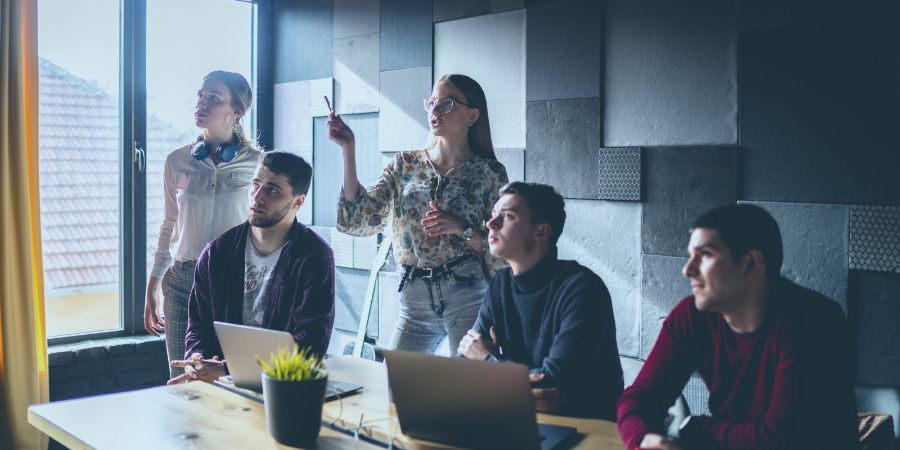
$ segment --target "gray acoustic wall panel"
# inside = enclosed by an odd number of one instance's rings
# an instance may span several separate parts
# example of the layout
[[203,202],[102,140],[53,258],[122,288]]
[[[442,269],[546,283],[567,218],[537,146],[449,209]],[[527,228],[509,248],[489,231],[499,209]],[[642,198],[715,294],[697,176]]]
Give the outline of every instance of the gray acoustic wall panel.
[[[313,222],[314,199],[315,195],[314,190],[315,177],[317,176],[314,167],[313,172],[313,182],[311,183],[303,204],[297,214],[297,218],[303,225],[311,225]],[[311,149],[309,152],[297,153],[311,165],[313,165],[313,153]],[[312,120],[309,120],[310,128],[312,128]],[[310,140],[310,147],[312,146],[311,139]],[[327,175],[322,176],[327,178]]]
[[426,66],[400,70],[381,72],[380,77],[380,92],[379,151],[404,151],[423,147],[428,137],[428,125],[427,114],[423,108],[423,99],[430,95],[432,70],[431,66]]
[[487,14],[491,12],[491,0],[433,0],[433,20],[435,23],[482,15]]
[[680,273],[688,259],[684,257],[661,256],[642,254],[641,297],[640,357],[646,360],[656,342],[664,320],[679,301],[691,294],[689,281]]
[[850,269],[895,272],[900,273],[900,207],[895,207],[864,205],[855,205],[850,207]]
[[287,83],[274,84],[274,149],[301,154],[307,154],[312,152],[312,117],[310,112],[309,91],[309,81],[299,81]]
[[[314,170],[313,185],[315,189],[315,201],[313,207],[313,223],[320,226],[336,226],[337,204],[343,182],[343,157],[341,149],[328,138],[326,121],[325,117],[316,117],[314,121],[314,149],[313,164]],[[378,114],[343,115],[342,117],[346,124],[353,129],[356,139],[357,168],[360,180],[365,186],[365,181],[374,180],[373,172],[377,171],[380,163],[380,155],[376,147],[378,140]]]
[[594,0],[576,0],[528,7],[527,36],[527,101],[590,97],[601,96],[602,80],[602,42],[603,38],[602,3]]
[[397,321],[399,317],[400,310],[400,306],[397,289],[399,281],[399,274],[389,271],[382,271],[379,275],[379,318],[378,325],[379,329],[377,345],[384,347],[388,346]]
[[641,148],[600,148],[599,153],[599,172],[598,176],[599,184],[599,198],[607,200],[641,201]]
[[851,271],[852,286],[851,317],[855,317],[855,324],[857,329],[858,383],[876,386],[894,386],[900,388],[900,322],[900,274],[871,272]]
[[499,162],[503,164],[506,169],[509,181],[525,181],[525,149],[495,149],[495,153]]
[[709,2],[637,2],[629,0],[612,0],[607,3],[605,110],[605,146],[622,146],[721,145],[737,143],[737,66],[735,5],[733,1]]
[[[334,329],[350,332],[357,332],[368,280],[368,271],[337,267],[335,277],[335,316]],[[373,308],[367,330],[369,334],[378,335],[378,313],[377,308]]]
[[767,202],[745,202],[757,205],[767,210],[777,220],[782,235],[784,254],[782,274],[789,279],[803,286],[814,290],[838,302],[846,312],[847,307],[849,211],[849,206],[843,205],[783,203]]
[[[372,33],[334,40],[334,106],[338,114],[377,112],[379,99],[379,33]],[[321,98],[313,100],[324,102]]]
[[640,227],[641,205],[637,203],[611,202],[591,200],[566,200],[567,221],[558,244],[560,258],[574,260],[594,271],[602,278],[611,294],[616,322],[616,334],[620,354],[635,357],[639,356],[640,292],[641,265],[640,250]]
[[521,8],[525,7],[525,0],[491,0],[491,8],[492,12],[498,12],[515,9]]
[[378,33],[380,30],[380,0],[334,0],[334,39],[337,39],[373,33]]
[[323,79],[310,80],[309,84],[310,88],[310,112],[313,117],[324,117],[329,115],[328,103],[324,101],[324,97],[328,97],[330,101],[334,99],[334,78],[321,78]]
[[460,73],[470,76],[481,85],[487,98],[493,145],[502,148],[524,148],[526,136],[523,124],[526,118],[525,91],[525,9],[435,24],[435,43],[434,76],[435,80],[445,74]]
[[597,98],[583,98],[546,101],[527,102],[527,112],[526,181],[549,184],[553,186],[566,198],[596,199],[598,195],[598,186],[597,182],[598,164],[597,152],[602,145],[601,130],[601,100]]
[[709,391],[699,374],[694,373],[688,381],[683,391],[684,395],[689,407],[691,415],[703,415],[710,416],[709,403]]
[[689,235],[689,229],[695,218],[712,207],[736,203],[736,147],[680,147],[676,148],[646,148],[643,155],[646,185],[642,230],[642,247],[644,253],[659,255],[685,256]]
[[855,30],[851,27],[823,27],[821,31],[776,27],[741,30],[740,49],[740,130],[742,153],[742,197],[749,200],[833,203],[900,205],[900,193],[896,181],[897,169],[900,165],[900,152],[896,151],[896,108],[900,101],[900,65],[897,58],[900,44],[896,33],[865,26],[865,30]]
[[354,237],[354,268],[366,270],[370,270],[372,268],[377,252],[377,244],[378,234],[366,237]]
[[381,12],[380,31],[381,35],[380,70],[384,71],[426,66],[432,64],[432,2],[427,0],[392,0],[381,3]]
[[340,232],[333,228],[331,231],[331,239],[330,244],[333,254],[335,267],[354,268],[354,240],[353,236],[347,235]]
[[274,62],[274,82],[278,83],[294,81],[318,79],[332,76],[333,7],[331,0],[311,0],[300,2],[285,0],[275,0],[274,5]]

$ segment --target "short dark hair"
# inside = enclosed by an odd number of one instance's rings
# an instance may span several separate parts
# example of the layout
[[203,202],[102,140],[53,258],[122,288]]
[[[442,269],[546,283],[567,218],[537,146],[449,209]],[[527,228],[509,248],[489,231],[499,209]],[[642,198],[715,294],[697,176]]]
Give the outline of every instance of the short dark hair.
[[734,204],[715,208],[704,213],[695,220],[690,231],[699,228],[716,230],[725,246],[728,247],[734,261],[738,261],[751,250],[756,250],[761,253],[766,264],[768,276],[776,276],[780,274],[783,261],[783,247],[782,238],[778,224],[772,216],[764,209],[758,206],[747,204]]
[[307,194],[311,183],[311,179],[313,175],[313,168],[306,160],[298,155],[292,153],[281,151],[269,151],[261,154],[259,158],[259,164],[265,167],[272,172],[278,174],[287,176],[294,195]]
[[564,199],[553,187],[545,184],[518,182],[511,182],[502,187],[499,191],[500,195],[513,194],[521,196],[525,201],[531,215],[532,223],[545,223],[551,226],[550,244],[556,245],[564,227],[566,216]]

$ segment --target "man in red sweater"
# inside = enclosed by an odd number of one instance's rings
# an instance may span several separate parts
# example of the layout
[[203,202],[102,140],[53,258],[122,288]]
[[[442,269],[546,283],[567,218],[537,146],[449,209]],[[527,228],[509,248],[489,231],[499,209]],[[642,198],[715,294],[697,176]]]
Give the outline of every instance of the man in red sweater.
[[[744,204],[720,207],[707,212],[694,222],[688,247],[689,259],[682,271],[690,281],[693,294],[682,300],[668,316],[652,351],[632,386],[626,389],[617,406],[619,432],[627,449],[857,449],[855,401],[853,387],[855,362],[851,349],[852,342],[842,310],[836,303],[819,294],[788,281],[780,275],[783,253],[780,231],[774,219],[762,208]],[[697,371],[710,391],[709,408],[713,416],[691,416],[682,423],[678,438],[662,435],[665,414],[693,372]]]

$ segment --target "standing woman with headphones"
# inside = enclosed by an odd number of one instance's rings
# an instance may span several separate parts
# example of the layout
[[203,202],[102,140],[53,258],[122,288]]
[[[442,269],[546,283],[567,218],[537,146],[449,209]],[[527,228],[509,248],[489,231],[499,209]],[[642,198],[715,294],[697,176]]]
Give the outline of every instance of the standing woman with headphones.
[[388,346],[393,349],[433,353],[445,336],[449,338],[449,348],[455,350],[462,338],[474,323],[485,294],[489,278],[506,263],[489,255],[485,220],[489,219],[500,187],[508,182],[506,170],[497,160],[492,145],[486,98],[479,84],[467,76],[454,74],[442,77],[434,86],[430,97],[423,100],[431,130],[429,143],[422,149],[398,153],[387,166],[373,187],[361,187],[357,177],[355,159],[355,138],[352,131],[334,112],[330,113],[328,124],[329,136],[343,151],[344,181],[338,209],[337,230],[351,235],[366,236],[382,231],[391,219],[395,260],[402,266],[399,286],[400,316]]
[[[261,152],[243,130],[241,121],[251,106],[252,92],[247,80],[240,74],[223,71],[213,71],[204,77],[197,95],[195,122],[201,133],[195,142],[174,150],[167,155],[164,167],[164,219],[161,225],[155,259],[147,287],[143,322],[147,332],[157,336],[164,330],[169,361],[184,359],[188,299],[193,283],[195,262],[207,243],[248,218],[247,192]],[[160,284],[164,299],[164,321],[158,314]],[[170,378],[178,376],[184,369],[170,367]]]

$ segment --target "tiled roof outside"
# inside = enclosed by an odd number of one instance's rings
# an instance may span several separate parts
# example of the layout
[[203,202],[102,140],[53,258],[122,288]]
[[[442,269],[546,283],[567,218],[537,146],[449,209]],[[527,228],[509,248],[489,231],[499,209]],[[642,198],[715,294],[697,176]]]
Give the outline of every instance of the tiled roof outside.
[[[46,291],[60,289],[117,283],[119,278],[120,154],[118,99],[109,95],[97,86],[70,73],[48,60],[40,58],[39,110],[40,182],[43,259]],[[162,168],[166,154],[172,149],[187,143],[192,139],[192,131],[181,131],[149,114],[147,124],[148,145],[147,190],[147,262],[151,266],[162,215]]]

